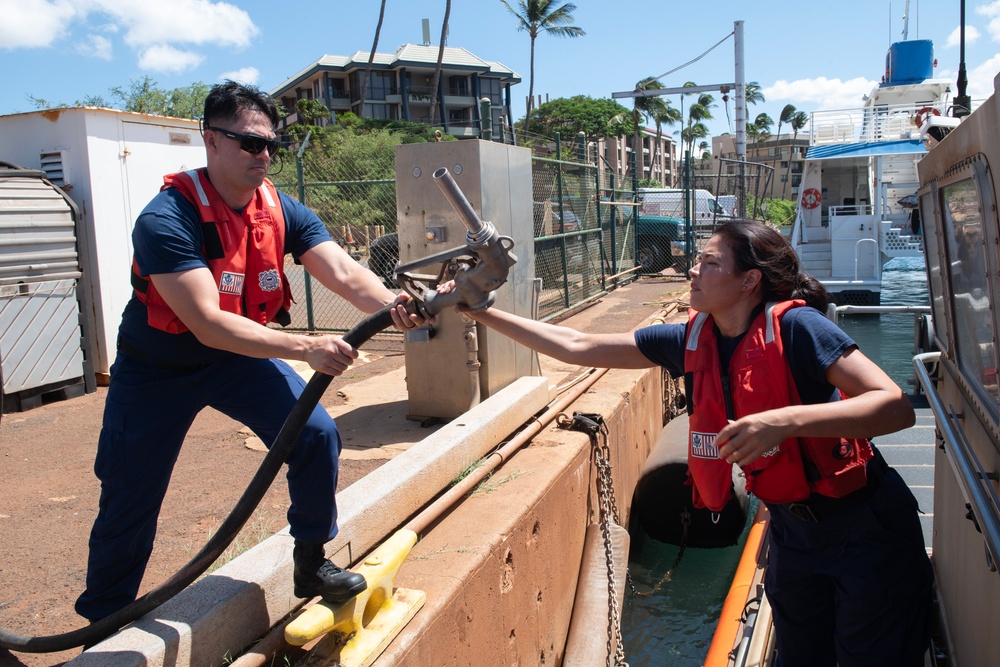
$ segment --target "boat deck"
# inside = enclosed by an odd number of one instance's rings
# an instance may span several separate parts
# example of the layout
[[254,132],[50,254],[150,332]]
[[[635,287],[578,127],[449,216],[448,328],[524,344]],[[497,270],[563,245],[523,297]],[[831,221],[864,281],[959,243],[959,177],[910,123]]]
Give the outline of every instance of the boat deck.
[[931,552],[934,513],[934,472],[935,422],[930,409],[926,407],[918,407],[916,401],[922,401],[922,396],[915,400],[916,422],[914,426],[908,429],[873,439],[874,443],[889,465],[896,469],[913,492],[919,504],[921,512],[920,518],[927,550]]

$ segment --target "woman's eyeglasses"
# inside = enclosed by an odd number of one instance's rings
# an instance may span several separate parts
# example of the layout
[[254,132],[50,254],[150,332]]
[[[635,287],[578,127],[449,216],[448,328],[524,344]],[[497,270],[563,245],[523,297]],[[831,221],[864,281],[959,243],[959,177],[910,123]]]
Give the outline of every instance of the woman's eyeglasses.
[[216,127],[206,125],[203,129],[218,132],[231,139],[238,141],[241,149],[251,154],[256,155],[266,149],[269,155],[273,156],[280,147],[280,141],[276,138],[269,139],[258,135],[237,133]]

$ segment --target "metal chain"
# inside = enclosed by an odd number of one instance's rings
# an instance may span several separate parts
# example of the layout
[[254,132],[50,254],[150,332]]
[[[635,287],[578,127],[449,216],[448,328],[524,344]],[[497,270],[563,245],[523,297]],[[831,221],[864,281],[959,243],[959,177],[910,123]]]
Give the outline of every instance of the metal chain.
[[691,513],[685,508],[679,514],[683,528],[679,551],[673,563],[664,575],[654,586],[650,591],[642,592],[635,592],[638,597],[648,597],[657,593],[662,587],[666,583],[670,581],[682,558],[685,552],[688,533],[692,518]]
[[601,415],[592,413],[580,413],[576,412],[571,421],[567,419],[560,420],[559,424],[565,428],[586,432],[590,437],[594,460],[598,472],[597,487],[599,498],[599,523],[602,533],[608,577],[608,607],[609,611],[607,641],[607,667],[628,667],[625,657],[621,629],[620,612],[615,591],[614,555],[610,525],[612,521],[617,525],[621,526],[614,490],[607,427]]

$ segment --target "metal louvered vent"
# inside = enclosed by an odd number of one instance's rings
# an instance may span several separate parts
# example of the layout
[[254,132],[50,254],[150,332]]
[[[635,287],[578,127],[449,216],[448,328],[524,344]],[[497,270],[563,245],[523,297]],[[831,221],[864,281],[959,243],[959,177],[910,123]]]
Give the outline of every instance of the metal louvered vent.
[[65,155],[67,151],[64,149],[56,149],[48,151],[44,151],[40,153],[40,169],[46,173],[46,178],[54,184],[66,190],[72,188],[72,183],[69,177],[69,170],[65,163]]

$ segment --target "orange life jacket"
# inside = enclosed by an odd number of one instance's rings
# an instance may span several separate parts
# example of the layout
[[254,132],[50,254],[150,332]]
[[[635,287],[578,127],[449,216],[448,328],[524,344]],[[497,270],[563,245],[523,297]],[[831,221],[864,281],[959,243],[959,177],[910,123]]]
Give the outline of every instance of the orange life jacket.
[[[689,468],[695,506],[720,511],[732,495],[732,465],[719,457],[715,437],[728,420],[790,405],[800,405],[801,401],[785,356],[780,331],[780,317],[791,308],[805,305],[801,300],[770,304],[756,317],[734,352],[727,373],[722,372],[712,316],[694,311],[690,313],[685,354],[686,381],[693,383],[689,393]],[[840,498],[866,485],[865,463],[874,455],[867,439],[803,437],[788,439],[743,468],[748,490],[767,503],[784,503],[802,500],[814,493]],[[726,406],[727,394],[732,406],[732,414],[728,416]]]
[[[244,316],[261,324],[275,321],[281,324],[289,323],[288,309],[291,303],[291,292],[283,270],[285,222],[276,187],[266,178],[241,214],[235,211],[225,203],[207,177],[206,169],[195,170],[166,175],[162,189],[174,188],[188,199],[197,209],[205,239],[203,251],[218,288],[220,309]],[[182,333],[189,330],[164,301],[149,278],[140,274],[138,265],[133,259],[132,282],[137,298],[147,306],[149,326],[171,333]]]

